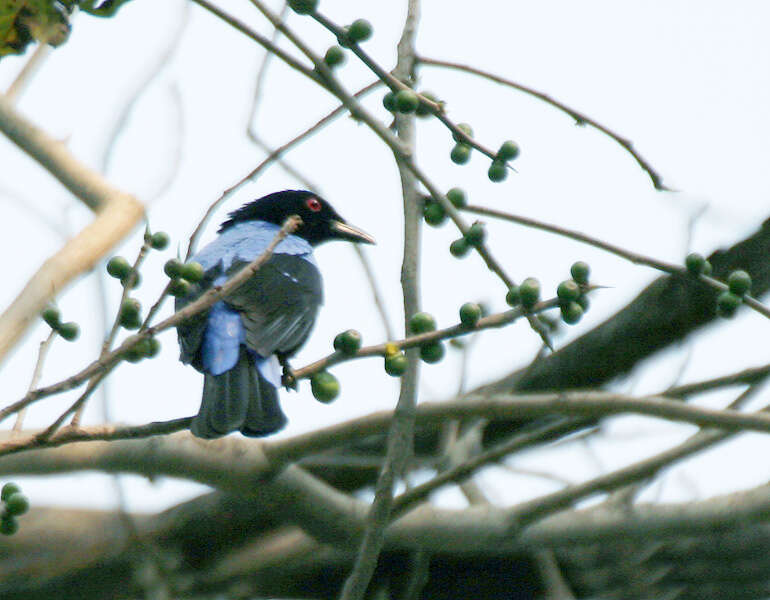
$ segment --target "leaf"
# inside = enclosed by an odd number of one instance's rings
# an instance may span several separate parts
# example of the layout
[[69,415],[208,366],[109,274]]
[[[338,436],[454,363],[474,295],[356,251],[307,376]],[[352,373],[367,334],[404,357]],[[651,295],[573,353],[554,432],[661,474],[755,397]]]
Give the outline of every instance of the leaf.
[[35,40],[55,46],[62,44],[67,39],[70,30],[69,19],[69,9],[66,4],[52,0],[0,0],[0,57],[10,54],[20,54],[25,51],[29,43]]

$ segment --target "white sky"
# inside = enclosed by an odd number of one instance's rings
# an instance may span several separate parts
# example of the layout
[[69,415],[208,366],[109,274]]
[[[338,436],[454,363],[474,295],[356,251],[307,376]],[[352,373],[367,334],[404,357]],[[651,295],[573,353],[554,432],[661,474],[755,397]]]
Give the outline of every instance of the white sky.
[[[420,54],[474,65],[540,89],[626,136],[679,194],[656,192],[635,161],[614,142],[534,99],[468,75],[431,68],[420,70],[422,85],[446,101],[451,118],[472,123],[478,140],[495,149],[503,139],[516,139],[523,150],[515,174],[499,185],[486,180],[487,159],[477,155],[462,168],[450,163],[451,137],[439,123],[420,120],[418,161],[440,187],[464,186],[473,202],[554,222],[662,259],[679,262],[687,252],[687,220],[701,206],[708,207],[695,226],[691,249],[706,253],[751,233],[768,215],[770,145],[770,41],[766,30],[770,9],[765,2],[644,1],[456,2],[425,0],[417,47]],[[246,138],[244,129],[262,49],[195,6],[175,56],[139,101],[116,147],[109,179],[148,202],[152,228],[167,231],[182,248],[206,207],[264,156]],[[69,43],[52,53],[19,103],[20,109],[49,132],[66,140],[79,159],[98,167],[117,114],[172,36],[183,11],[183,2],[133,1],[111,21],[78,15]],[[388,150],[363,126],[344,117],[289,155],[288,160],[316,183],[341,214],[376,237],[380,245],[366,250],[380,277],[394,324],[400,324],[401,203],[397,172]],[[71,234],[92,218],[86,209],[10,143],[0,139],[0,246],[8,283],[0,289],[0,304],[6,307],[35,268],[61,245],[62,238],[40,222],[35,210]],[[515,279],[536,275],[551,293],[576,259],[589,260],[596,281],[613,287],[596,294],[587,318],[556,341],[560,346],[624,305],[657,274],[577,243],[510,225],[489,222],[490,247]],[[638,370],[619,388],[636,393],[661,389],[670,383],[691,350],[685,378],[692,381],[768,362],[770,351],[763,342],[770,322],[748,311]],[[164,333],[160,358],[120,368],[110,381],[110,411],[118,421],[140,423],[194,414],[200,398],[201,375],[179,363],[174,332]],[[316,253],[325,278],[326,302],[312,338],[293,363],[299,366],[328,353],[334,334],[350,327],[361,330],[366,344],[383,341],[383,330],[355,255],[342,244],[324,246]],[[575,445],[516,459],[513,463],[571,477],[591,475],[674,444],[693,429],[638,419],[616,419],[590,451]],[[446,249],[457,233],[448,225],[440,229],[425,228],[423,304],[443,324],[455,323],[458,306],[468,300],[487,300],[493,309],[504,308],[504,289],[475,256],[457,262]],[[335,367],[344,391],[331,407],[314,401],[305,382],[299,393],[281,395],[291,425],[280,435],[289,435],[395,405],[397,382],[384,374],[379,358]],[[672,471],[663,489],[650,491],[649,498],[687,499],[755,485],[770,478],[767,462],[745,459],[767,451],[766,437],[750,435]],[[263,139],[278,146],[337,105],[330,96],[274,60],[255,125]],[[65,320],[79,321],[84,333],[75,345],[56,341],[42,383],[56,382],[92,360],[102,337],[95,277],[79,280],[59,299]],[[365,16],[376,29],[366,48],[387,70],[393,67],[406,3],[321,1],[321,10],[341,25]],[[471,358],[470,385],[483,383],[529,361],[539,341],[525,325],[484,333]],[[112,483],[104,476],[20,479],[34,503],[65,503],[108,507],[114,502]],[[27,388],[39,342],[48,332],[41,323],[3,366],[4,404],[18,399]],[[200,486],[168,481],[152,485],[129,476],[130,503],[138,509],[157,509],[199,492]],[[496,499],[507,502],[554,489],[554,483],[490,468],[481,477],[496,482]],[[459,356],[453,350],[441,365],[423,367],[422,400],[448,398],[457,388]],[[207,231],[209,240],[225,212],[266,193],[299,184],[275,165],[226,204]],[[150,256],[137,295],[148,308],[165,282],[161,267],[173,250]],[[321,54],[333,38],[308,19],[291,14],[289,23]],[[69,394],[37,404],[26,421],[31,427],[47,424],[75,397]],[[374,79],[351,55],[339,75],[352,92]],[[248,2],[221,3],[267,35],[271,31]],[[0,61],[0,89],[9,86],[26,57],[7,57]],[[181,164],[172,186],[153,200],[170,171],[181,144]],[[382,121],[389,122],[377,91],[364,102]],[[117,251],[133,260],[141,237],[137,233]],[[101,420],[100,399],[91,401],[85,422]],[[119,285],[108,280],[109,302],[117,304]],[[720,394],[704,400],[722,406],[729,398]]]

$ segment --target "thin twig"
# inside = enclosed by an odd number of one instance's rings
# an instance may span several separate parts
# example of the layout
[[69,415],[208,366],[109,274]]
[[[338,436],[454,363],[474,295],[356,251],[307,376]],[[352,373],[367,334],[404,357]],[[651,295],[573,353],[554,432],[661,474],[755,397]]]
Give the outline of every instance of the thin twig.
[[7,90],[4,95],[9,102],[15,103],[31,81],[32,77],[45,60],[51,51],[51,47],[47,44],[39,41],[35,49]]
[[145,72],[121,108],[106,137],[107,142],[101,154],[100,172],[106,176],[110,168],[117,142],[128,123],[129,119],[137,104],[170,61],[179,45],[189,21],[189,3],[184,3],[181,16],[174,20],[177,24],[164,49],[158,54],[157,58]]
[[[353,567],[342,588],[339,600],[361,600],[365,595],[378,561],[379,555],[385,541],[385,530],[390,519],[396,482],[404,476],[407,464],[412,454],[419,376],[419,351],[415,347],[407,352],[407,369],[401,380],[400,393],[388,435],[384,464],[375,485],[375,495],[367,515],[363,536]],[[407,332],[409,319],[420,310],[420,267],[422,204],[414,172],[407,168],[398,152],[393,152],[401,180],[404,211],[404,244],[401,274],[404,308],[404,327]],[[413,71],[414,45],[419,19],[419,0],[409,0],[406,19],[398,46],[398,57],[395,74],[405,80]],[[407,147],[412,155],[415,149],[415,117],[411,115],[398,115],[396,122],[401,147]]]
[[[129,295],[140,268],[150,249],[150,242],[146,233],[144,242],[130,271],[124,281],[117,311],[110,330],[103,343],[100,353],[100,360],[102,360],[110,350],[121,327],[122,308]],[[73,418],[70,424],[74,427],[79,426],[85,407],[85,403],[98,383],[104,379],[108,371],[99,374],[90,382],[87,390],[76,402]],[[72,406],[58,419],[62,419],[73,412]],[[52,426],[54,430],[45,432],[49,437],[58,426],[54,427],[56,421]]]
[[63,412],[60,415],[52,424],[37,436],[39,441],[45,441],[55,434],[70,414],[75,413],[77,419],[73,418],[71,427],[76,428],[79,426],[81,411],[91,394],[95,391],[99,384],[111,371],[114,366],[114,364],[90,379],[85,390],[75,402]]
[[471,66],[453,62],[423,57],[417,57],[417,63],[423,65],[453,69],[468,72],[498,83],[509,86],[541,100],[565,113],[575,120],[577,125],[589,125],[608,136],[624,148],[647,174],[657,190],[664,191],[674,191],[663,184],[662,178],[653,168],[634,148],[632,142],[582,113],[577,111],[541,92],[529,87]]
[[[28,391],[35,389],[41,377],[45,360],[51,345],[57,334],[56,329],[51,329],[50,333],[44,341],[40,343],[39,348],[38,355],[31,379],[28,389]],[[22,409],[18,414],[13,427],[13,431],[19,432],[23,427],[23,422],[26,415],[26,409]]]
[[27,438],[0,443],[0,457],[28,450],[56,447],[78,442],[93,441],[110,441],[130,439],[141,439],[159,435],[165,435],[188,429],[194,417],[190,416],[173,420],[132,426],[104,425],[85,428],[69,428],[61,429],[47,439],[39,439],[37,434],[33,434]]
[[394,501],[392,518],[396,518],[417,503],[427,499],[429,495],[438,489],[450,483],[457,483],[463,481],[484,466],[494,463],[515,452],[530,447],[535,444],[553,439],[574,431],[576,424],[572,421],[562,421],[531,432],[514,435],[510,440],[500,443],[438,474],[431,479],[399,495]]
[[[530,218],[480,206],[468,205],[462,209],[471,213],[493,217],[553,233],[588,244],[616,255],[635,264],[645,265],[669,274],[692,277],[685,266],[666,262],[625,249],[574,230],[550,224]],[[770,318],[770,308],[749,295],[744,295],[743,303],[765,317]],[[729,288],[725,283],[706,275],[700,274],[698,279],[718,291],[724,291]]]
[[[412,89],[405,82],[411,77],[411,73],[395,75],[396,71],[392,74],[383,69],[371,56],[356,43],[352,43],[346,39],[344,30],[325,16],[316,12],[311,15],[317,22],[326,28],[340,40],[344,42],[356,56],[394,92],[405,89]],[[445,114],[443,103],[434,101],[417,92],[420,103],[431,111],[441,123],[445,125],[455,139],[462,143],[473,147],[494,161],[497,153],[481,144],[471,137]]]
[[[254,123],[259,104],[262,97],[263,86],[266,76],[268,66],[273,55],[270,51],[266,51],[263,59],[259,67],[255,80],[254,92],[252,96],[252,101],[247,120],[246,133],[251,140],[259,145],[258,138],[254,127]],[[288,10],[288,3],[284,0],[278,17],[281,21],[285,20]],[[281,34],[280,28],[275,27],[271,42],[276,45]]]
[[[273,151],[252,170],[223,192],[217,200],[209,207],[191,235],[186,255],[187,259],[194,253],[199,239],[209,219],[220,206],[226,200],[246,183],[253,180],[263,171],[295,146],[311,136],[349,110],[345,105],[341,105],[322,118],[313,125]],[[381,81],[376,81],[366,86],[354,94],[355,98],[362,97],[380,85]]]
[[221,10],[206,0],[192,0],[197,4],[210,12],[225,22],[232,27],[258,43],[267,50],[280,58],[289,66],[314,81],[323,84],[319,75],[293,57],[262,35],[250,28],[242,22]]
[[[722,441],[745,429],[739,428],[733,431],[708,429],[702,430],[691,436],[681,444],[644,460],[612,472],[513,507],[509,511],[509,523],[511,528],[517,529],[567,507],[582,499],[599,492],[607,492],[640,480],[648,479],[673,463]],[[744,403],[761,388],[755,383],[739,395],[732,405],[739,406]],[[759,418],[770,417],[766,408],[750,416]],[[719,412],[740,415],[745,414],[733,409]],[[706,423],[701,423],[701,427],[711,427]]]

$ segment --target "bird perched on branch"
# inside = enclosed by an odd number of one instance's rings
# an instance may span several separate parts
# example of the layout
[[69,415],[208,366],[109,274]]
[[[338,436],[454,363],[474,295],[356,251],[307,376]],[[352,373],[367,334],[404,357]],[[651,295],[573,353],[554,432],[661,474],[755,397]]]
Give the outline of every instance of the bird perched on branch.
[[236,430],[247,436],[266,436],[283,428],[287,420],[279,405],[277,388],[281,385],[281,366],[307,341],[323,298],[321,275],[313,256],[313,247],[329,240],[374,243],[374,238],[346,223],[326,201],[309,191],[286,190],[274,193],[249,203],[234,211],[220,227],[217,238],[190,259],[203,267],[203,278],[190,288],[190,292],[176,301],[177,311],[196,299],[210,287],[220,285],[263,253],[289,216],[298,215],[303,223],[278,244],[268,261],[250,278],[206,311],[195,315],[177,326],[182,361],[205,374],[201,406],[191,425],[192,434],[202,438],[215,438]]

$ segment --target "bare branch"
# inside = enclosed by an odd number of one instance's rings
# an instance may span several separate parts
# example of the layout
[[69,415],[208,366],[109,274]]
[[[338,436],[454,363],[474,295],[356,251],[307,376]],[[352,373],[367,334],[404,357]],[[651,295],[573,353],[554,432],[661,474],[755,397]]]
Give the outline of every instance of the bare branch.
[[513,88],[539,99],[565,113],[574,119],[577,125],[589,125],[608,136],[624,148],[647,174],[657,190],[664,191],[674,191],[663,184],[662,177],[652,167],[634,148],[631,141],[621,136],[582,113],[577,111],[541,92],[534,89],[474,67],[457,63],[422,57],[418,57],[417,62],[424,65],[447,68],[468,72]]
[[98,215],[95,219],[53,256],[46,261],[32,277],[22,291],[0,317],[0,360],[6,357],[10,350],[21,337],[48,301],[77,276],[89,270],[117,243],[132,231],[144,212],[143,206],[132,196],[114,188],[97,173],[76,160],[62,143],[55,140],[18,114],[5,98],[0,97],[0,130],[39,163]]

